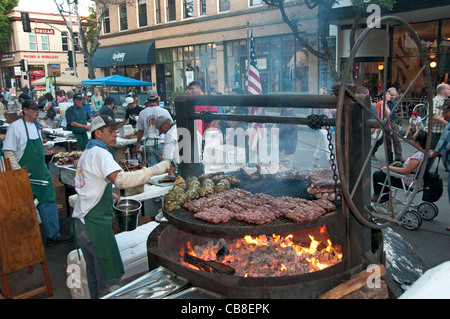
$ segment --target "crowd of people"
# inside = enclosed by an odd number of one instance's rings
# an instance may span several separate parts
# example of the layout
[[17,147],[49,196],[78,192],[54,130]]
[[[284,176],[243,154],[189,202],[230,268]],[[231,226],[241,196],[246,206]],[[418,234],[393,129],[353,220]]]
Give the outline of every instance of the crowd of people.
[[[380,119],[384,119],[389,117],[389,123],[391,131],[387,139],[388,143],[387,147],[390,165],[383,166],[373,173],[372,182],[374,193],[371,200],[374,202],[382,203],[389,200],[387,194],[388,188],[385,188],[383,194],[381,194],[383,184],[387,175],[387,170],[405,175],[407,178],[391,177],[391,186],[401,188],[404,181],[407,187],[417,187],[412,180],[420,166],[425,156],[426,143],[428,134],[431,134],[431,138],[429,158],[427,164],[426,171],[430,171],[437,157],[443,157],[443,164],[450,177],[450,127],[449,123],[450,115],[450,84],[441,83],[436,88],[436,94],[433,100],[432,111],[427,120],[432,119],[431,126],[431,131],[427,131],[428,126],[419,115],[417,111],[412,111],[407,130],[403,138],[406,139],[411,139],[412,143],[416,150],[412,155],[405,160],[401,156],[401,148],[396,146],[395,138],[400,139],[401,135],[397,125],[391,125],[396,120],[389,116],[392,109],[392,101],[395,101],[395,95],[391,94],[397,90],[390,88],[385,96],[387,105],[384,114],[381,109],[382,101],[377,103],[376,110]],[[395,161],[402,163],[399,165],[392,161],[392,154],[396,156]],[[450,204],[450,189],[448,189],[448,196]],[[382,143],[383,139],[379,139],[378,141]],[[446,230],[450,230],[449,226]]]

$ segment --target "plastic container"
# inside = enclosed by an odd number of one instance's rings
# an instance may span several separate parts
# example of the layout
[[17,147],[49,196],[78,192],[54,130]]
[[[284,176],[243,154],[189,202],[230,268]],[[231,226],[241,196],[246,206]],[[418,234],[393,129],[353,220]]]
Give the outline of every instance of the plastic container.
[[61,118],[64,118],[65,116],[65,112],[67,109],[68,108],[73,104],[68,102],[62,102],[64,103],[59,103],[59,109]]

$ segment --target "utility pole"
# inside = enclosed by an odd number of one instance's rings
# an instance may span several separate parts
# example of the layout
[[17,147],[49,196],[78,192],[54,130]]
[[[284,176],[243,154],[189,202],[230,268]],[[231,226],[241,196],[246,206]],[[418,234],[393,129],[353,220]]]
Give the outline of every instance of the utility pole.
[[72,45],[72,50],[73,64],[74,76],[77,77],[77,71],[76,64],[77,66],[76,60],[75,41],[73,33],[72,17],[71,12],[70,0],[67,0],[69,11],[69,29],[71,37]]

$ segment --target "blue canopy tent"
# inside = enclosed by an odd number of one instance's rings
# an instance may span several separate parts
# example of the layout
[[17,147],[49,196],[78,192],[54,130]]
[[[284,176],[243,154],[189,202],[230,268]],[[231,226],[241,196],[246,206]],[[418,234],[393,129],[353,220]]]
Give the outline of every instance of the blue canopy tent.
[[113,75],[111,76],[89,80],[80,81],[82,85],[95,85],[116,86],[152,86],[152,82],[150,82],[142,81],[118,75]]
[[[152,86],[152,82],[142,81],[122,76],[118,75],[112,75],[112,76],[82,81],[81,80],[81,85],[90,85],[113,86],[119,86],[123,87],[134,86]],[[122,103],[126,96],[116,92],[109,95],[121,103]],[[139,101],[146,101],[146,94],[139,94]]]

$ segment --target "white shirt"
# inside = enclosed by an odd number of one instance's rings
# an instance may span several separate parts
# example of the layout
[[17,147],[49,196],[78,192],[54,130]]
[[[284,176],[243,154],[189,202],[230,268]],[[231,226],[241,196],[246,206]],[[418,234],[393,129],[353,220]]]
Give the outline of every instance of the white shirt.
[[136,127],[139,130],[144,130],[144,135],[146,138],[146,145],[151,146],[154,144],[154,139],[158,139],[160,143],[164,141],[164,134],[159,135],[159,130],[154,126],[154,122],[157,117],[161,115],[165,115],[169,117],[173,121],[172,117],[171,117],[169,112],[165,109],[158,106],[149,106],[140,112]]
[[74,207],[72,216],[83,220],[84,216],[99,202],[103,195],[107,185],[110,181],[106,177],[114,171],[122,170],[118,163],[114,159],[111,153],[105,149],[95,146],[92,148],[84,151],[80,158],[77,166],[74,186],[78,194],[78,198]]
[[[3,142],[3,150],[12,151],[15,155],[19,162],[24,152],[28,141],[23,119],[19,119],[12,123],[8,128],[5,139]],[[34,140],[40,138],[42,139],[40,129],[37,128],[35,122],[31,123],[25,121],[28,131],[28,135],[30,140]]]
[[410,124],[412,121],[413,126],[416,126],[419,122],[419,129],[423,129],[424,127],[424,125],[420,116],[417,116],[415,120],[411,117],[410,120]]
[[181,161],[179,161],[178,146],[178,137],[176,125],[173,125],[165,135],[164,139],[165,143],[162,156],[165,160],[173,160],[178,163]]

